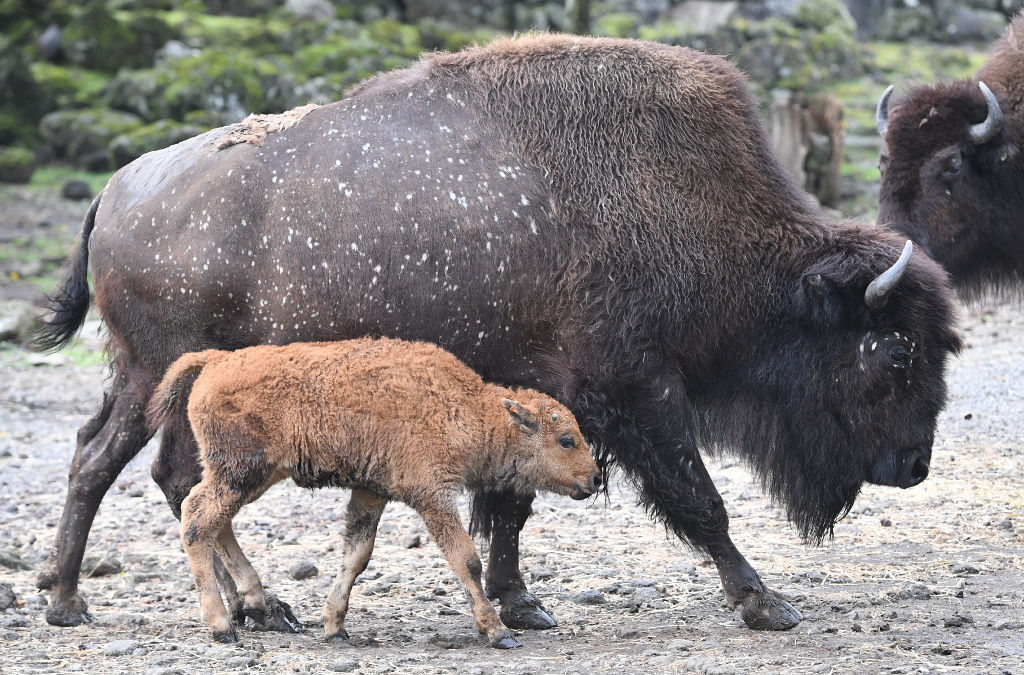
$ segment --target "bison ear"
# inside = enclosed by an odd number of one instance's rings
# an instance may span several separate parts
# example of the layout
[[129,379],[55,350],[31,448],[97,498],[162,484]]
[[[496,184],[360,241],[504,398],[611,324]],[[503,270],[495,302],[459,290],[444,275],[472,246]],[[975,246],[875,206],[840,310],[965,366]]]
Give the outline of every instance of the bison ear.
[[800,303],[806,312],[808,319],[815,323],[822,324],[834,324],[840,319],[842,308],[841,290],[834,280],[819,272],[808,270],[801,278],[799,294]]
[[520,427],[526,434],[534,434],[539,428],[539,422],[538,418],[519,403],[508,399],[502,398],[502,403],[508,412],[510,419]]

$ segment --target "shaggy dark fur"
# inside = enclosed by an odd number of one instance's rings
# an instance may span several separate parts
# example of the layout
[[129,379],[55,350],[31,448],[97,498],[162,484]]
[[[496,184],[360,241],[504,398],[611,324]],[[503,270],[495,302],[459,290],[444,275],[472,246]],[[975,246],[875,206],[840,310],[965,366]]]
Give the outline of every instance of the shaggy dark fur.
[[[748,626],[788,629],[800,615],[763,585],[728,537],[726,512],[698,450],[735,452],[749,462],[804,535],[819,542],[850,506],[864,480],[908,487],[926,474],[937,413],[945,401],[944,362],[959,346],[945,273],[918,253],[885,308],[872,314],[863,302],[866,285],[895,261],[904,242],[894,234],[826,220],[812,208],[777,163],[741,73],[721,58],[665,45],[551,35],[508,40],[454,54],[428,54],[416,67],[372,78],[339,103],[320,107],[257,147],[246,144],[215,150],[227,127],[146,156],[114,176],[98,213],[91,246],[97,303],[132,367],[153,377],[182,353],[210,347],[383,335],[437,342],[491,381],[539,388],[572,408],[605,465],[615,461],[637,483],[643,504],[673,532],[716,560],[730,604],[742,604]],[[474,525],[493,534],[487,588],[507,606],[532,605],[518,570],[518,532],[529,513],[529,501],[492,493],[475,499]],[[198,480],[192,442],[165,443],[154,469],[165,489]],[[171,438],[186,439],[185,427],[171,422]]]
[[[985,290],[1020,290],[1024,277],[1024,160],[1019,153],[1024,140],[1024,11],[1016,17],[1001,40],[993,47],[989,59],[973,79],[915,87],[891,105],[886,142],[880,161],[882,171],[879,222],[911,237],[948,270],[953,282],[965,297],[975,297]],[[986,119],[988,109],[977,82],[984,82],[996,96],[1005,119],[1002,132],[987,143],[977,144],[970,139],[968,128]]]

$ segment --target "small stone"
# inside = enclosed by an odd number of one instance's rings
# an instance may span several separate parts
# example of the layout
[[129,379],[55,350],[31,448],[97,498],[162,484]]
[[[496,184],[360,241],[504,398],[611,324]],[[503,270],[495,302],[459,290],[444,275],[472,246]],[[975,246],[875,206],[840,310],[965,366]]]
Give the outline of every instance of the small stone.
[[29,622],[27,618],[21,615],[16,614],[11,616],[5,617],[0,621],[0,626],[7,628],[23,628],[28,626]]
[[69,200],[87,200],[92,198],[92,192],[87,182],[80,180],[74,179],[66,182],[63,186],[61,192],[62,197]]
[[320,573],[318,569],[311,561],[305,560],[297,563],[290,568],[289,575],[296,580],[303,580],[315,577]]
[[31,570],[32,566],[21,559],[21,555],[16,550],[10,549],[0,551],[0,566],[15,570]]
[[976,566],[970,563],[964,562],[959,562],[953,565],[952,570],[954,574],[979,574],[981,570]]
[[443,596],[447,595],[447,590],[442,587],[435,587],[432,591],[433,595],[438,596]]
[[1009,518],[1004,518],[994,525],[998,529],[1009,530],[1013,530],[1013,521]]
[[588,590],[580,593],[573,597],[573,601],[579,604],[588,605],[594,605],[603,604],[607,602],[604,594],[597,590]]
[[101,557],[95,556],[89,556],[83,561],[82,568],[82,576],[88,578],[100,577],[118,574],[123,571],[123,565],[119,561],[112,557],[106,556]]
[[408,535],[403,538],[401,543],[404,548],[409,549],[420,548],[422,545],[422,540],[419,534],[412,535]]
[[964,624],[963,618],[957,615],[953,615],[952,617],[945,618],[943,622],[944,627],[949,628],[956,627],[960,627]]
[[0,612],[14,606],[17,600],[16,596],[10,584],[0,582]]
[[994,628],[998,630],[1016,630],[1024,628],[1024,622],[1015,620],[1004,620],[996,623]]
[[620,639],[632,639],[636,638],[640,636],[640,631],[636,629],[620,629],[615,632],[615,636]]
[[141,614],[122,612],[116,612],[112,613],[107,613],[99,614],[96,618],[96,625],[107,627],[126,626],[142,626],[149,623],[149,619]]
[[555,575],[554,570],[544,567],[538,567],[534,568],[531,568],[530,572],[533,580],[536,581],[541,581],[553,579]]
[[128,654],[136,648],[137,644],[134,640],[117,640],[106,644],[103,649],[103,654],[107,656],[120,656]]
[[883,527],[891,527],[892,523],[890,519],[886,517],[884,517],[880,519],[880,525]]
[[141,487],[134,487],[127,491],[127,495],[130,497],[136,498],[144,496],[144,489]]

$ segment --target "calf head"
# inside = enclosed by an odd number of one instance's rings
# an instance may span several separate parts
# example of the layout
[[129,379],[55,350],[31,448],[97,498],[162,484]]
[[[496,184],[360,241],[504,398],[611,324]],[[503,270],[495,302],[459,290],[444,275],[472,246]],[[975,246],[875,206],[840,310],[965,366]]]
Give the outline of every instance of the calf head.
[[515,451],[516,470],[522,479],[540,489],[566,495],[578,500],[588,498],[601,487],[601,474],[571,412],[552,398],[535,393],[532,399],[517,400],[501,399],[517,441]]
[[959,290],[969,293],[993,284],[1020,279],[1024,270],[1020,257],[1024,251],[1024,165],[1017,145],[1024,134],[1024,123],[1012,113],[1005,115],[996,94],[983,82],[962,81],[915,88],[890,108],[891,86],[878,103],[876,117],[878,130],[885,141],[878,161],[882,176],[879,197],[879,223],[911,238],[948,271]]

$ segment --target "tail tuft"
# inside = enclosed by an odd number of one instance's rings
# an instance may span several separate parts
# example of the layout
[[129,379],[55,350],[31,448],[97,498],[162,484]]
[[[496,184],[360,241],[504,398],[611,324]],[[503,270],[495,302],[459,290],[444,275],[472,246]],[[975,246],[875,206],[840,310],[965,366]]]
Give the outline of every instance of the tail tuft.
[[147,426],[150,432],[154,432],[178,411],[180,407],[188,397],[190,386],[187,376],[201,370],[216,354],[223,353],[218,350],[207,350],[200,352],[188,353],[182,356],[170,366],[151,397],[147,410]]

